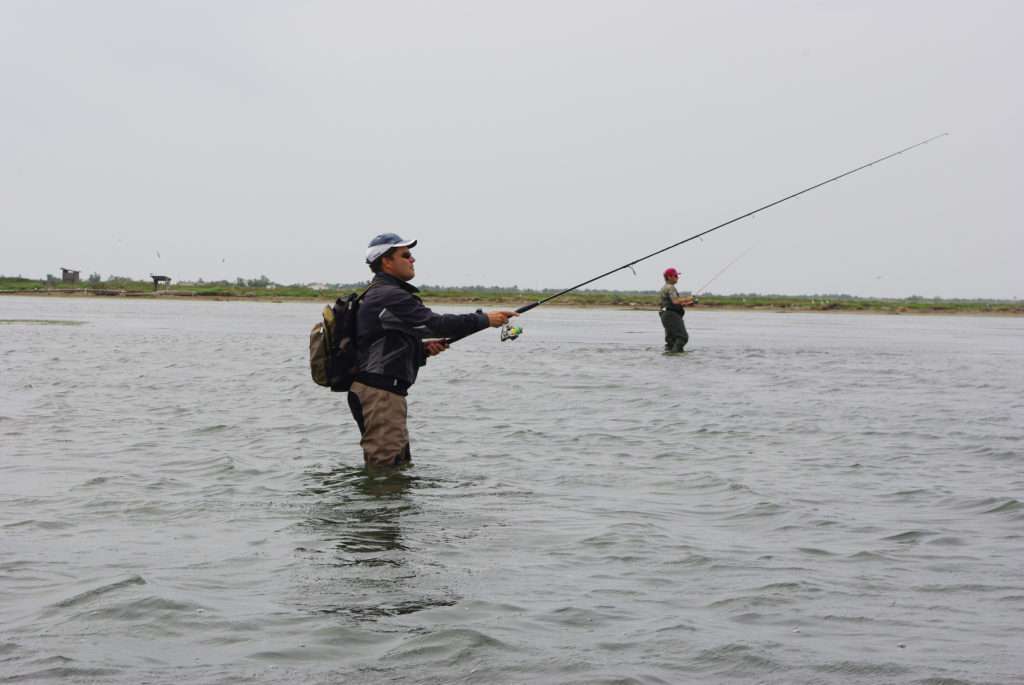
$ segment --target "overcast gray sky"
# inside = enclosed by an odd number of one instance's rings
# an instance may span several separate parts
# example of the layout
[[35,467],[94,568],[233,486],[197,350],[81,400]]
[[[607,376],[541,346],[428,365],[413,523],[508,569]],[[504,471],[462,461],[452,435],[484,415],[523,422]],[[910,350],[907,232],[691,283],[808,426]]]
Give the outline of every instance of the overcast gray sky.
[[1023,297],[1024,239],[1015,202],[1022,192],[1024,3],[1012,1],[659,2],[590,0],[407,2],[194,2],[1,0],[0,13],[0,274],[42,277],[63,267],[144,278],[154,271],[181,280],[267,276],[279,282],[356,281],[369,276],[362,258],[369,238],[384,230],[419,239],[416,283],[566,287],[852,167],[947,130],[952,135],[650,260],[592,287],[654,289],[667,265],[682,270],[681,286],[695,290],[739,254],[751,250],[711,285],[711,292],[844,293],[869,296]]

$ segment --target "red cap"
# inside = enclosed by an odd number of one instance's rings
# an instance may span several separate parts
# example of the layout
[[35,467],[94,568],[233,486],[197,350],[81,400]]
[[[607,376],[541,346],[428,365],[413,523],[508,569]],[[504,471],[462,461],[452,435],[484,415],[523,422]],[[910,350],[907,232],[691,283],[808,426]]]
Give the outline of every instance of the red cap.
[[679,272],[674,268],[670,267],[664,271],[663,275],[666,279],[669,278],[678,278]]

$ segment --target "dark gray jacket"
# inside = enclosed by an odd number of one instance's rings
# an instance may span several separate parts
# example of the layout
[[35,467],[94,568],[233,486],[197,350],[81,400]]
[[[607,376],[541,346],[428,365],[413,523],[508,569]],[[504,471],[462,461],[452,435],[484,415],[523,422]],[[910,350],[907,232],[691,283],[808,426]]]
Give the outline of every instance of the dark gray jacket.
[[466,335],[481,330],[489,326],[487,316],[479,312],[461,315],[436,313],[424,305],[419,297],[417,288],[387,274],[376,274],[362,300],[358,314],[357,343],[359,366],[356,380],[368,385],[404,395],[416,379],[419,368],[427,362],[422,340],[426,338],[449,338]]

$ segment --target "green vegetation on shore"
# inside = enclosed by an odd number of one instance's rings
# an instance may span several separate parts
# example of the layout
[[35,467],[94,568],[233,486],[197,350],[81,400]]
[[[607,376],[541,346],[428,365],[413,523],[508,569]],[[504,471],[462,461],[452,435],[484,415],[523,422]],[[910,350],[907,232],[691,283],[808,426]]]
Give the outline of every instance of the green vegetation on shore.
[[[104,280],[95,274],[87,280],[75,284],[58,282],[54,279],[42,280],[0,276],[0,294],[80,295],[175,298],[234,298],[275,300],[297,298],[327,301],[365,287],[367,283],[331,284],[314,287],[302,284],[284,285],[274,283],[265,277],[246,280],[186,283],[163,285],[155,291],[152,282],[113,276]],[[741,294],[719,295],[709,293],[699,296],[699,306],[715,309],[756,309],[802,311],[868,311],[898,313],[981,313],[1024,314],[1024,301],[1012,300],[926,298],[918,296],[903,298],[865,298],[842,294],[796,296],[763,294]],[[457,303],[518,305],[537,301],[559,291],[478,286],[452,287],[421,285],[421,293],[425,300],[438,304]],[[655,290],[642,291],[581,290],[561,296],[555,303],[567,306],[599,306],[653,309],[659,305]]]

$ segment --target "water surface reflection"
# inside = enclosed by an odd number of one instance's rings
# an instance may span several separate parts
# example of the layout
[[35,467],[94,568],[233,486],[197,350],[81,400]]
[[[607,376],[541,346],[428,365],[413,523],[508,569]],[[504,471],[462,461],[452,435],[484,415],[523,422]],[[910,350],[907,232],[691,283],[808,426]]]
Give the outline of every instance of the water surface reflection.
[[[456,600],[447,591],[426,593],[421,576],[433,571],[416,546],[406,542],[402,532],[403,521],[414,521],[422,514],[414,496],[421,479],[404,470],[384,474],[370,473],[364,468],[341,467],[325,471],[309,472],[307,485],[298,495],[315,499],[301,528],[314,536],[296,551],[309,558],[316,575],[303,587],[300,602],[313,612],[338,614],[364,620],[412,613],[427,608],[453,605]],[[315,606],[307,605],[316,596]]]

